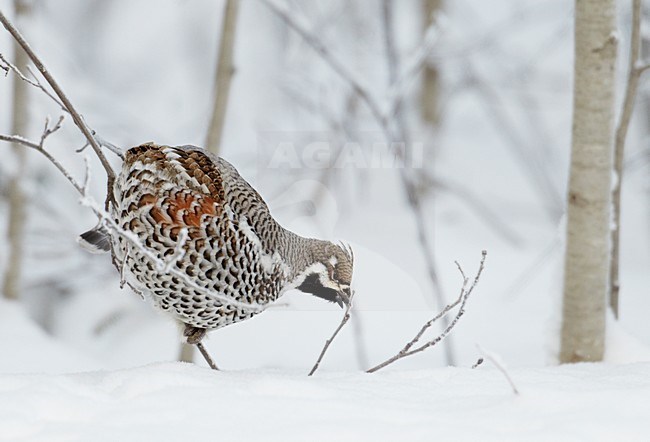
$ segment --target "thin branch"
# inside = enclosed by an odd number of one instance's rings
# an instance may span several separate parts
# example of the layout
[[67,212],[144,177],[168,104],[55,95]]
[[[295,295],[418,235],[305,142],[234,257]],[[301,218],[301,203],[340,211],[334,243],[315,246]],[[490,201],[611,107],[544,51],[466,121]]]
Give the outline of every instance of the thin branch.
[[[430,224],[426,222],[422,203],[422,199],[413,178],[408,173],[408,164],[411,157],[411,142],[406,121],[402,112],[403,96],[398,94],[394,96],[392,105],[395,116],[386,122],[385,133],[389,134],[389,142],[400,141],[404,143],[404,151],[396,149],[396,153],[404,163],[403,167],[398,169],[399,176],[415,221],[420,247],[425,260],[427,272],[432,285],[433,293],[438,308],[444,306],[446,302],[438,276],[433,249],[433,240],[427,228]],[[389,89],[397,82],[400,68],[400,62],[394,40],[392,0],[384,0],[382,4],[382,18],[387,67],[389,75]],[[446,362],[450,365],[455,365],[455,358],[451,341],[447,341],[445,347]],[[449,323],[447,318],[442,316],[443,327],[448,327]],[[391,131],[390,121],[394,120],[394,130]]]
[[[487,253],[484,249],[478,270],[471,286],[467,290],[467,285],[470,279],[465,276],[461,266],[457,263],[456,264],[463,279],[463,283],[461,288],[459,297],[452,303],[448,305],[436,316],[424,324],[412,340],[407,343],[397,354],[383,362],[367,370],[366,373],[373,373],[403,358],[416,354],[436,345],[441,341],[450,333],[464,313],[464,308],[469,297],[478,283],[484,268]],[[445,330],[434,338],[412,349],[413,347],[417,345],[424,334],[434,323],[448,314],[455,306],[460,306],[454,318],[445,329]]]
[[[515,395],[519,395],[520,393],[508,371],[505,366],[501,361],[499,356],[492,352],[486,350],[477,344],[478,350],[501,372],[508,382],[512,390]],[[478,362],[471,368],[475,368],[483,362],[483,358],[479,359],[480,363]]]
[[325,344],[320,353],[318,358],[312,368],[308,374],[308,376],[312,376],[318,369],[323,358],[329,347],[340,331],[346,324],[350,318],[351,314],[352,307],[352,303],[355,292],[352,291],[349,298],[348,303],[346,307],[344,315],[341,321],[330,338],[326,340]]
[[6,74],[10,71],[14,72],[21,80],[40,90],[52,100],[63,111],[67,113],[68,111],[60,100],[57,98],[46,88],[44,86],[33,73],[28,65],[27,68],[34,79],[31,79],[24,74],[19,68],[10,62],[0,53],[0,60],[6,65],[1,69],[5,70]]
[[619,272],[621,203],[621,189],[624,170],[623,166],[626,138],[634,107],[640,77],[645,70],[650,69],[649,65],[640,60],[641,38],[641,0],[633,0],[628,75],[626,89],[619,122],[616,130],[615,139],[614,167],[615,177],[612,193],[612,200],[613,214],[611,234],[610,285],[610,296],[609,303],[615,317],[618,318],[619,310],[619,293],[620,289]]
[[50,127],[50,118],[46,117],[44,128],[43,132],[42,132],[40,140],[39,145],[42,149],[46,139],[51,135],[61,129],[64,118],[65,116],[61,115],[54,126]]
[[52,88],[66,109],[71,115],[75,124],[83,134],[90,144],[105,170],[108,179],[107,186],[107,195],[106,206],[110,198],[112,186],[115,179],[115,174],[110,164],[104,155],[99,144],[81,116],[77,111],[51,74],[20,33],[0,10],[0,21],[15,40],[23,49],[27,54],[41,74]]
[[122,160],[124,160],[124,154],[123,150],[114,144],[106,140],[98,134],[93,129],[93,136],[101,146],[106,148],[117,156]]
[[0,141],[5,141],[19,144],[35,150],[39,152],[59,170],[80,195],[84,195],[84,188],[67,170],[63,165],[48,152],[44,148],[44,144],[48,137],[55,132],[60,129],[62,120],[61,117],[53,129],[49,127],[49,118],[46,122],[45,130],[44,131],[39,142],[37,142],[30,140],[18,135],[6,135],[0,134]]
[[272,10],[292,29],[302,37],[309,46],[318,53],[337,74],[347,82],[349,86],[353,89],[366,104],[376,120],[381,124],[382,128],[385,126],[387,119],[380,106],[367,89],[355,76],[347,67],[345,63],[338,59],[313,33],[310,26],[301,19],[295,18],[285,6],[279,4],[274,0],[260,0]]
[[83,160],[84,158],[84,165],[85,169],[83,187],[83,195],[87,195],[89,191],[91,176],[90,159],[88,155],[84,155]]

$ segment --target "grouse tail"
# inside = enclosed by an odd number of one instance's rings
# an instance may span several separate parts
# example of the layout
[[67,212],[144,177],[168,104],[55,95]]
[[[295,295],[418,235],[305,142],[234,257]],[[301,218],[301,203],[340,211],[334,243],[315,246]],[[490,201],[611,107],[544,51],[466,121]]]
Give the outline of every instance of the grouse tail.
[[83,233],[78,237],[77,242],[86,250],[92,253],[98,254],[102,253],[109,252],[111,247],[110,234],[108,230],[102,224],[92,229]]

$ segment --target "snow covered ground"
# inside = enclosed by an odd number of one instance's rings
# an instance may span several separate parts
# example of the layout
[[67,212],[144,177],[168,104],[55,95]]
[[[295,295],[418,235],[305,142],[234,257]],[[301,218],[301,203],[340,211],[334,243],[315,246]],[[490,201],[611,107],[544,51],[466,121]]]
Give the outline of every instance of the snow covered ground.
[[[607,363],[535,368],[515,368],[507,370],[519,393],[515,394],[504,375],[487,359],[478,368],[456,367],[407,370],[396,366],[370,375],[355,370],[341,371],[319,370],[312,378],[306,375],[307,370],[275,368],[215,371],[197,365],[167,362],[119,370],[96,370],[100,364],[48,337],[29,320],[18,305],[0,301],[0,343],[4,355],[0,361],[0,441],[47,441],[51,442],[98,441],[260,440],[269,441],[420,441],[439,440],[472,441],[647,441],[650,436],[650,362],[618,364]],[[613,360],[633,357],[650,361],[650,352],[621,332],[610,335],[608,344],[620,352],[609,356]]]
[[590,364],[532,369],[514,369],[510,372],[521,394],[515,395],[499,371],[491,367],[434,369],[364,374],[345,372],[318,373],[313,377],[281,370],[218,372],[182,363],[161,363],[125,370],[56,375],[34,374],[5,375],[0,377],[0,441],[131,441],[232,440],[253,441],[437,441],[647,441],[650,435],[650,363],[614,366]]

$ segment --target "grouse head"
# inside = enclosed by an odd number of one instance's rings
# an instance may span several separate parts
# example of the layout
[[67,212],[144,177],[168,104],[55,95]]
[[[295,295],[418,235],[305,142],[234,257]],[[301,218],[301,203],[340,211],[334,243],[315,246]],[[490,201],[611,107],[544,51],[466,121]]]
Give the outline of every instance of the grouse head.
[[331,302],[336,302],[341,307],[348,305],[351,293],[351,283],[353,271],[353,253],[351,248],[345,244],[338,245],[325,241],[318,241],[313,250],[315,262],[307,268],[304,274],[304,278],[297,288],[302,291]]

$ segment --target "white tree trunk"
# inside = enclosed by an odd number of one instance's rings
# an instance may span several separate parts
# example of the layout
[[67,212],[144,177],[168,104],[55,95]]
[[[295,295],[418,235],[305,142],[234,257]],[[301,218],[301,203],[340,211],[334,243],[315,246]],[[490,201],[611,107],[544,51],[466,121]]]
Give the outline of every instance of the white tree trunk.
[[568,201],[568,212],[560,362],[601,361],[604,351],[605,313],[609,287],[610,231],[615,85],[615,68],[617,43],[615,21],[616,15],[615,0],[576,0],[575,23],[575,67],[571,164]]
[[207,135],[205,148],[215,154],[219,154],[222,135],[228,102],[231,81],[234,71],[233,59],[235,34],[238,11],[239,0],[227,0],[226,2],[216,70],[213,110]]
[[[24,231],[26,215],[25,200],[22,187],[26,166],[26,148],[16,144],[12,148],[16,166],[13,174],[8,183],[8,226],[7,230],[8,248],[8,258],[2,284],[2,292],[7,299],[18,299],[20,295],[20,286],[22,270],[24,247]],[[28,91],[29,85],[17,76],[13,74],[12,129],[12,134],[27,136],[28,122]],[[29,60],[28,57],[18,44],[14,42],[14,64],[24,72]],[[29,13],[29,5],[23,0],[16,0],[14,4],[17,21]]]

